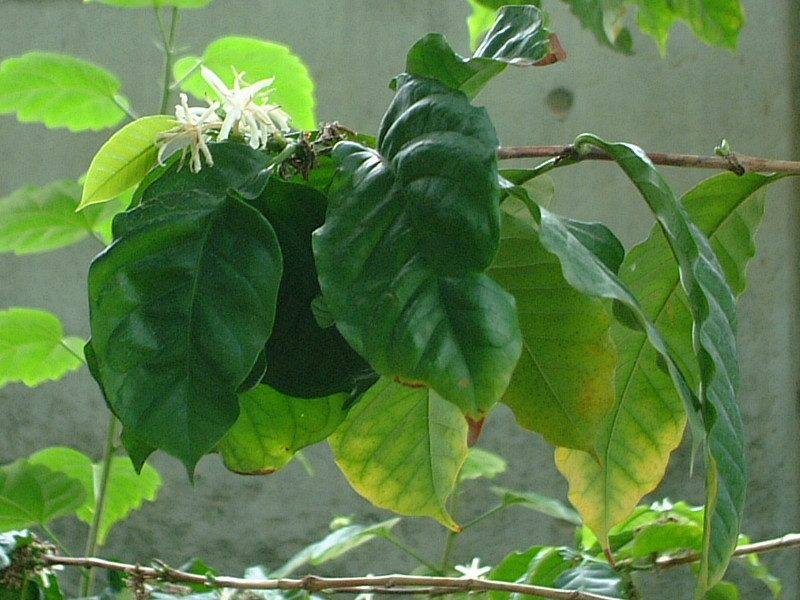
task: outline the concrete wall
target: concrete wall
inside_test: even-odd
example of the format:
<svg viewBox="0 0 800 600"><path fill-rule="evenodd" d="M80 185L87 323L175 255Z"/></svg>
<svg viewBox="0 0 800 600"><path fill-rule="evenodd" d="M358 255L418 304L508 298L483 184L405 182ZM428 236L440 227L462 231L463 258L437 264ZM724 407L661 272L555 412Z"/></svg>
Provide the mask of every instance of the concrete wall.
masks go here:
<svg viewBox="0 0 800 600"><path fill-rule="evenodd" d="M638 55L627 58L598 47L559 3L552 2L552 25L570 56L566 63L544 69L507 71L479 99L491 112L505 145L567 143L583 131L637 143L649 150L709 154L722 136L738 151L768 157L797 158L798 9L793 0L745 1L748 20L737 54L705 47L683 26L676 27L664 60L649 39L636 35ZM146 562L155 555L174 565L194 555L232 575L257 562L275 566L306 544L322 536L332 515L353 514L364 520L389 516L355 496L334 465L322 444L306 453L318 473L311 478L298 463L264 479L229 475L214 456L201 461L193 489L176 460L159 454L153 461L167 479L159 499L113 531L106 554ZM292 0L218 0L206 10L183 13L180 42L196 53L218 35L252 35L287 43L309 64L318 86L319 117L373 133L391 96L386 83L403 68L405 51L428 31L440 31L466 52L465 3L454 0ZM742 406L747 424L750 483L745 530L757 539L800 530L800 461L798 405L798 235L797 192L789 181L773 187L748 290L741 301ZM76 0L0 1L0 59L35 49L66 52L96 61L122 76L125 92L142 113L155 111L160 73L155 24L151 10L120 11ZM65 444L99 457L109 416L88 373L82 372L33 390L11 385L0 390L0 462L9 461L47 445ZM31 257L0 256L0 307L28 304L60 314L69 333L87 335L85 279L89 261L100 247L90 241L67 251ZM71 134L19 123L9 116L0 117L0 197L27 183L41 184L82 173L105 134ZM555 175L557 190L553 208L580 218L606 220L627 245L647 234L652 220L624 178L610 164L588 164ZM565 497L567 487L552 465L552 450L536 436L518 429L502 406L492 415L480 443L507 456L512 470L495 483ZM534 543L571 543L570 529L517 507L463 534L455 555L460 562L479 554L485 564L494 564L508 547L522 549ZM350 558L339 568L348 574L406 571L413 566L395 549L380 541ZM680 449L666 481L652 497L702 499L702 477L689 480L686 453ZM428 520L406 520L398 531L435 561L445 537L441 528ZM786 599L800 597L800 553L790 550L763 558L784 579ZM463 521L494 502L487 491L475 486L466 493ZM666 169L665 173L679 193L707 174ZM559 87L570 91L575 101L569 112L553 111L547 96ZM690 597L672 573L651 581L651 591L668 582L666 598ZM66 522L55 529L79 554L82 525ZM763 588L751 586L752 597L767 597Z"/></svg>

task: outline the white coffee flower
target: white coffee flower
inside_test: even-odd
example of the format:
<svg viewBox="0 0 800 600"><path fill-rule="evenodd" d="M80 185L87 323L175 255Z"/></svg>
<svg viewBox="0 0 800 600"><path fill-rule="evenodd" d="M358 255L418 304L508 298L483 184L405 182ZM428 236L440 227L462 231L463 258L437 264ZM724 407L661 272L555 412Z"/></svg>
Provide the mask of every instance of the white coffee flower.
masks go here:
<svg viewBox="0 0 800 600"><path fill-rule="evenodd" d="M191 171L195 173L202 169L201 154L205 159L206 165L213 166L213 159L207 145L211 134L219 130L223 124L216 112L220 105L219 102L213 102L207 108L189 107L186 94L180 93L180 103L175 108L175 120L177 124L174 128L159 134L156 144L159 148L158 153L158 161L160 165L164 165L164 157L170 155L180 149L182 151L181 166L184 161L187 153L191 153L190 166Z"/></svg>

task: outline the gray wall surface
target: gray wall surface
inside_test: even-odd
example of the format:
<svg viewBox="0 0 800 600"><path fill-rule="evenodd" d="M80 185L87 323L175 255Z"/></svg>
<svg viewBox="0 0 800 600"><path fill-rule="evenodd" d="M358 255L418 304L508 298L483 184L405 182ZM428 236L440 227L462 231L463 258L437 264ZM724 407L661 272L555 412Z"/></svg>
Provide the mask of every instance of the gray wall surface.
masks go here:
<svg viewBox="0 0 800 600"><path fill-rule="evenodd" d="M682 25L676 26L664 59L651 40L635 33L637 55L628 58L599 47L559 2L547 2L552 24L569 56L567 62L543 69L507 70L478 100L489 109L505 145L563 144L585 131L638 144L648 150L708 154L723 136L742 153L775 158L800 158L797 132L800 13L794 0L744 0L747 19L737 53L704 46ZM272 477L246 478L228 473L215 456L201 461L193 488L178 462L161 454L152 459L166 480L157 503L146 506L113 531L103 554L146 563L155 555L173 566L194 555L232 576L251 564L278 565L307 543L322 537L332 516L354 514L364 521L390 516L357 497L339 473L324 443L306 451L317 473L312 477L296 462ZM182 13L180 44L197 55L215 37L234 34L256 36L289 44L308 64L317 83L318 118L373 133L391 96L387 82L403 68L406 49L428 31L442 31L458 49L467 52L466 3L458 0L218 0L204 10ZM758 239L759 253L750 270L749 288L740 301L741 402L748 434L749 492L744 530L756 540L800 530L799 362L798 191L786 180L771 188L766 218ZM161 65L152 10L120 10L76 0L0 1L0 60L32 50L59 51L90 59L120 75L125 93L142 114L156 111ZM16 384L0 389L0 464L50 445L70 445L99 459L109 415L86 370L32 390ZM0 309L17 305L37 307L58 313L70 334L87 335L86 272L98 245L88 242L66 251L23 257L0 255ZM0 120L0 198L23 186L79 176L108 133L72 135L2 116ZM610 164L584 164L554 175L557 190L552 209L586 220L603 219L628 246L645 237L653 221L625 178ZM566 485L553 465L552 449L535 435L518 428L502 406L490 417L480 444L505 455L511 470L492 484L566 497ZM506 550L572 542L571 528L514 507L462 534L455 559L467 563L475 554L492 566ZM321 573L357 574L407 571L414 566L397 549L379 541ZM679 448L664 484L650 496L702 501L702 475L689 479L687 451ZM439 555L446 532L430 520L408 519L397 530L433 560ZM786 550L763 559L784 581L784 598L800 598L800 551ZM647 588L661 598L691 598L691 581L681 588L673 572L652 578ZM463 522L495 502L485 487L473 486L465 493ZM663 171L679 194L708 174L667 168ZM575 102L569 111L554 111L547 103L548 94L559 87L571 91ZM80 554L83 525L64 521L55 530ZM767 597L766 589L748 583L743 597ZM740 579L743 572L733 567L730 576Z"/></svg>

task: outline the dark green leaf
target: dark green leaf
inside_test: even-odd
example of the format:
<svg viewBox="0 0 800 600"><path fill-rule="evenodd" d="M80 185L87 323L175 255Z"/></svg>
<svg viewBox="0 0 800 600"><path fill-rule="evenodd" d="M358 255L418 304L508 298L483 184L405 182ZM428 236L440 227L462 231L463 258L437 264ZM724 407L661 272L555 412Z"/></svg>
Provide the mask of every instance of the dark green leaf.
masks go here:
<svg viewBox="0 0 800 600"><path fill-rule="evenodd" d="M314 398L353 390L355 378L369 369L369 365L350 347L335 327L322 328L312 312L312 302L321 294L311 244L311 233L324 223L326 199L322 193L307 185L287 183L272 177L258 198L248 201L267 218L275 230L283 253L284 271L278 297L278 305L273 331L266 348L268 367L263 381L283 394L304 398Z"/></svg>
<svg viewBox="0 0 800 600"><path fill-rule="evenodd" d="M248 377L271 332L282 268L281 253L275 233L263 215L226 191L248 181L255 173L247 168L264 156L244 145L222 148L215 146L215 166L195 175L176 172L174 167L149 186L139 207L118 216L114 224L115 241L91 266L89 280L92 335L91 347L97 362L96 376L111 407L129 434L147 446L163 449L181 459L191 473L198 459L213 448L238 417L237 389Z"/></svg>
<svg viewBox="0 0 800 600"><path fill-rule="evenodd" d="M737 319L735 299L708 239L691 220L685 208L676 198L666 182L641 150L625 144L611 144L587 134L575 141L578 146L589 144L599 146L612 156L637 187L655 215L678 263L681 284L686 293L694 323L693 340L699 366L702 416L708 436L706 448L706 536L697 593L702 594L720 580L726 569L740 533L746 483L746 468L744 456L744 438L737 398L739 378L736 338ZM692 411L696 408L690 404L687 409Z"/></svg>
<svg viewBox="0 0 800 600"><path fill-rule="evenodd" d="M350 142L339 143L333 153L341 169L331 188L326 224L315 232L313 243L322 292L340 331L351 345L383 376L429 385L474 418L481 418L505 390L522 347L513 298L484 274L499 246L500 213L498 203L496 160L497 137L485 111L472 107L462 94L434 80L406 75L400 77L398 92L381 125L378 152Z"/></svg>
<svg viewBox="0 0 800 600"><path fill-rule="evenodd" d="M0 531L25 528L34 525L46 525L54 519L72 514L82 506L86 497L85 491L81 482L63 473L58 472L41 465L32 464L24 460L19 460L13 463L0 466Z"/></svg>
<svg viewBox="0 0 800 600"><path fill-rule="evenodd" d="M61 54L38 52L33 52L17 57L6 58L0 65L0 113L15 113L21 122L42 122L49 128L66 127L73 131L98 130L117 125L125 116L125 111L120 107L127 104L127 100L119 95L120 83L117 78L103 69L87 61Z"/></svg>
<svg viewBox="0 0 800 600"><path fill-rule="evenodd" d="M68 373L82 366L81 353L82 339L71 336L64 336L62 326L58 318L48 312L26 308L13 308L0 312L0 388L10 382L21 382L32 388L45 381L59 379Z"/></svg>
<svg viewBox="0 0 800 600"><path fill-rule="evenodd" d="M554 587L556 579L567 569L573 565L568 549L561 547L534 546L522 553L513 553L506 557L492 572L490 576L490 580L510 582L548 587ZM541 596L531 596L514 593L491 591L490 596L491 600L540 600Z"/></svg>
<svg viewBox="0 0 800 600"><path fill-rule="evenodd" d="M480 46L471 58L465 58L455 52L441 34L429 34L416 43L409 51L405 68L409 73L435 79L474 98L489 80L504 70L509 64L517 66L531 66L544 59L550 54L550 33L544 26L541 13L535 6L506 6L498 12L495 23Z"/></svg>
<svg viewBox="0 0 800 600"><path fill-rule="evenodd" d="M349 398L348 394L337 394L323 398L305 399L291 397L280 393L265 385L261 385L239 397L240 414L238 419L216 448L222 456L226 467L235 472L251 474L264 474L276 471L286 465L300 449L324 439L341 423L346 414L342 407Z"/></svg>

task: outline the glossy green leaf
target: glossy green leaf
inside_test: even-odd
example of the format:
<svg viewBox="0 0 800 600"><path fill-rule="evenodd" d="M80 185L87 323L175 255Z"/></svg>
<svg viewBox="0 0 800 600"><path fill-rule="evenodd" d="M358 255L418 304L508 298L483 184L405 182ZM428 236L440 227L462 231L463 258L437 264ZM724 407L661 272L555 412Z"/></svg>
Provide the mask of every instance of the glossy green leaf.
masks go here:
<svg viewBox="0 0 800 600"><path fill-rule="evenodd" d="M322 398L304 399L287 396L265 385L261 385L239 396L239 418L217 447L227 468L238 473L255 474L264 474L276 471L288 464L298 450L325 439L342 421L347 413L342 409L350 395L338 394Z"/></svg>
<svg viewBox="0 0 800 600"><path fill-rule="evenodd" d="M472 57L466 58L455 52L442 34L429 34L412 46L407 55L406 72L435 79L474 98L489 80L504 70L509 64L517 66L531 66L546 58L550 52L550 33L544 26L541 12L534 6L506 6L497 13L496 21Z"/></svg>
<svg viewBox="0 0 800 600"><path fill-rule="evenodd" d="M122 203L118 202L78 213L76 209L80 201L81 187L78 183L62 179L42 187L26 186L15 191L8 197L0 199L0 252L13 252L19 255L53 250L80 242L90 235L95 235L105 241L111 218L121 209Z"/></svg>
<svg viewBox="0 0 800 600"><path fill-rule="evenodd" d="M481 418L504 392L522 348L514 299L482 272L491 264L499 245L500 216L496 172L496 134L484 110L472 107L464 95L434 80L406 75L399 77L398 93L382 121L378 152L351 142L341 142L333 151L340 170L331 187L326 223L314 233L313 244L321 289L339 330L351 345L381 374L404 381L427 384L475 419Z"/></svg>
<svg viewBox="0 0 800 600"><path fill-rule="evenodd" d="M15 113L21 122L42 122L49 128L66 127L73 131L98 130L114 126L124 119L126 111L121 108L129 102L119 94L120 83L117 78L100 67L84 60L61 54L38 52L33 52L24 55L5 59L0 65L0 114Z"/></svg>
<svg viewBox="0 0 800 600"><path fill-rule="evenodd" d="M157 162L158 150L156 144L157 134L174 127L174 121L170 116L156 115L141 118L125 126L113 134L109 140L103 144L92 160L85 181L79 209L114 198L141 181Z"/></svg>
<svg viewBox="0 0 800 600"><path fill-rule="evenodd" d="M345 420L329 439L336 461L356 491L375 505L401 514L432 517L451 529L459 531L459 526L448 513L445 502L452 492L467 454L467 423L458 409L429 388L405 386L383 378L368 390L355 406L351 408Z"/></svg>
<svg viewBox="0 0 800 600"><path fill-rule="evenodd" d="M82 351L83 339L71 336L64 336L62 325L56 316L44 311L27 308L11 308L0 312L0 387L13 382L21 382L30 387L34 387L47 380L57 380L82 366Z"/></svg>
<svg viewBox="0 0 800 600"><path fill-rule="evenodd" d="M744 455L744 437L737 399L739 376L735 334L737 326L736 306L732 291L707 238L692 221L682 204L677 200L666 182L641 150L625 144L611 144L590 135L585 135L576 140L577 146L598 145L612 156L637 187L655 215L678 263L681 284L686 293L694 323L693 341L700 372L701 411L708 437L705 447L706 469L706 511L705 542L698 583L699 596L721 579L740 534L746 484L746 467Z"/></svg>
<svg viewBox="0 0 800 600"><path fill-rule="evenodd" d="M201 100L217 97L213 90L201 76L199 67L201 63L218 75L232 89L236 73L245 73L245 81L251 84L264 79L275 77L269 97L269 103L279 105L292 117L291 124L295 129L308 130L316 129L318 125L315 115L314 83L306 64L286 46L254 38L236 37L222 37L209 44L201 57L185 57L175 62L174 70L175 78L180 84L181 88Z"/></svg>
<svg viewBox="0 0 800 600"><path fill-rule="evenodd" d="M587 296L574 289L563 277L559 259L543 247L533 226L505 213L500 251L489 271L490 276L515 296L524 343L522 355L502 401L511 408L519 424L524 428L539 432L552 445L576 448L592 453L604 418L613 404L615 395L614 378L616 363L616 351L610 336L611 318L601 300Z"/></svg>
<svg viewBox="0 0 800 600"><path fill-rule="evenodd" d="M352 550L376 538L389 536L392 528L400 522L400 518L395 517L391 519L370 525L350 525L337 529L321 540L304 548L290 559L287 563L275 571L270 573L270 578L283 578L305 564L317 565L335 559Z"/></svg>
<svg viewBox="0 0 800 600"><path fill-rule="evenodd" d="M736 49L739 34L745 22L744 11L740 0L681 0L668 2L664 0L655 1L649 0L634 0L638 7L637 21L641 30L656 39L662 51L666 52L666 44L669 32L675 21L679 19L687 22L697 37L708 44L728 48L732 50Z"/></svg>
<svg viewBox="0 0 800 600"><path fill-rule="evenodd" d="M0 466L0 531L6 531L25 528L34 525L45 525L54 519L72 514L85 502L85 491L80 481L41 465L32 464L24 460L18 460L9 464Z"/></svg>
<svg viewBox="0 0 800 600"><path fill-rule="evenodd" d="M82 0L86 3L96 2L117 7L127 8L150 7L154 7L171 6L179 8L199 8L211 3L213 0Z"/></svg>
<svg viewBox="0 0 800 600"><path fill-rule="evenodd" d="M490 579L497 581L505 581L530 585L535 585L553 588L557 578L573 564L568 548L562 547L534 546L521 553L516 552L509 555L491 572ZM493 600L518 600L522 598L521 594L497 591L491 591L488 596ZM532 600L543 600L541 596L527 596L523 596Z"/></svg>
<svg viewBox="0 0 800 600"><path fill-rule="evenodd" d="M157 471L146 465L138 475L126 457L114 457L111 463L103 517L98 534L98 543L104 546L109 532L113 525L127 518L132 511L141 507L143 501L155 501L158 490L161 485L161 479ZM49 447L32 455L29 459L30 464L42 465L80 481L86 494L86 500L77 511L78 518L87 523L92 524L96 507L96 490L100 488L101 464L93 462L88 456L76 450L64 447Z"/></svg>
<svg viewBox="0 0 800 600"><path fill-rule="evenodd" d="M269 364L263 382L285 394L302 398L317 398L340 392L351 392L358 376L370 371L369 365L350 347L336 328L331 326L323 328L317 321L312 310L312 303L321 296L311 244L312 232L324 223L326 199L323 193L307 185L285 182L276 177L270 179L259 196L247 201L264 215L275 229L284 256L284 271L278 298L278 305L273 331L266 348L266 356Z"/></svg>
<svg viewBox="0 0 800 600"><path fill-rule="evenodd" d="M178 173L176 164L148 187L138 207L115 218L113 244L91 264L89 276L90 320L92 331L91 350L96 366L93 371L110 405L139 448L161 448L182 460L191 474L197 461L217 444L238 418L237 389L251 372L272 330L283 259L274 230L259 212L227 192L245 183L263 166L264 156L242 144L214 145L215 166L194 174ZM143 459L128 449L135 461Z"/></svg>

